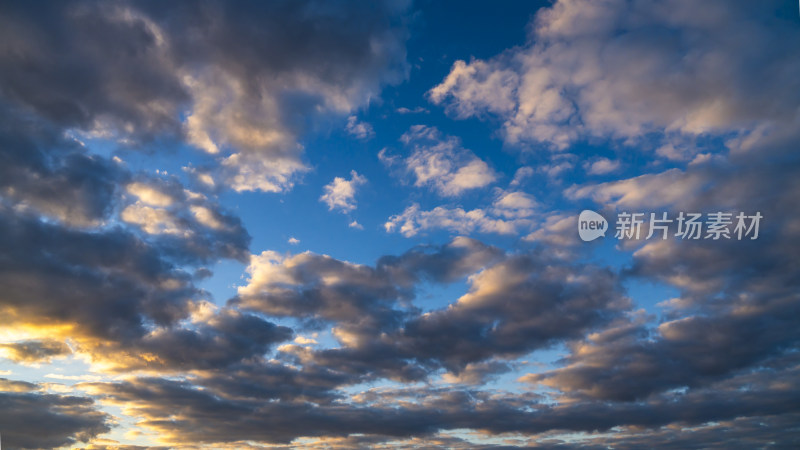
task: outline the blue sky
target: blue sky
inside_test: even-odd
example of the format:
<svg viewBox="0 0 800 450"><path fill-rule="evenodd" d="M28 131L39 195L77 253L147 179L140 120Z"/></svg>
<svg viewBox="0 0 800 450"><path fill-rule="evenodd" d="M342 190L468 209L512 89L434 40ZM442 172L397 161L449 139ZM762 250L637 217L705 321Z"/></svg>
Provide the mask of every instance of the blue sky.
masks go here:
<svg viewBox="0 0 800 450"><path fill-rule="evenodd" d="M797 445L800 299L797 294L800 223L796 213L800 99L800 16L793 2L577 0L496 3L412 1L350 2L101 2L77 0L33 7L17 1L0 6L0 241L0 432L12 448L472 448L480 447L743 448ZM586 209L600 213L609 226L604 237L579 235L579 214ZM642 239L616 237L624 213L642 213ZM681 237L683 214L698 213L704 229L698 240ZM666 235L647 238L651 214L671 219ZM731 214L726 237L712 239L714 213Z"/></svg>

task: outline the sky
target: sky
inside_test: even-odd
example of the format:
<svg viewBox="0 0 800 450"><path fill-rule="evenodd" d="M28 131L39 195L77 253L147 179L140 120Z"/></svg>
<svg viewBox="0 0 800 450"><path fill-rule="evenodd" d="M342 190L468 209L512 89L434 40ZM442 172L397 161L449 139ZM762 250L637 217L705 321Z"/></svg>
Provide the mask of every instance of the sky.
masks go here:
<svg viewBox="0 0 800 450"><path fill-rule="evenodd" d="M800 444L800 157L800 12L795 1L581 0L477 2L449 1L74 1L0 3L0 440L8 448L138 449L143 448L797 448Z"/></svg>

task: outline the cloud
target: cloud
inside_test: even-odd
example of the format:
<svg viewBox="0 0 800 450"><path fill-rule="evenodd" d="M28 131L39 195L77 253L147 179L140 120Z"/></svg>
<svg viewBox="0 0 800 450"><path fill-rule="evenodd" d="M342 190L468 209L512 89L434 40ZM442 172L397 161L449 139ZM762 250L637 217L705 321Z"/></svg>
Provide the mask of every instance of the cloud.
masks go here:
<svg viewBox="0 0 800 450"><path fill-rule="evenodd" d="M205 294L192 284L192 275L174 265L174 256L184 263L195 264L204 260L205 256L182 252L172 255L173 249L145 241L118 227L102 230L70 229L28 214L13 213L3 206L0 210L0 248L12 259L5 262L0 281L5 291L0 305L8 331L21 330L35 342L12 342L3 345L6 355L20 362L42 361L72 352L57 340L70 339L75 355L88 356L90 361L107 369L196 367L212 361L219 365L265 353L272 344L290 337L291 331L255 317L228 310L203 314L203 324L188 326L181 322L192 318L202 307Z"/></svg>
<svg viewBox="0 0 800 450"><path fill-rule="evenodd" d="M510 218L528 218L533 216L538 205L532 195L519 191L512 191L510 192L501 192L493 203L493 211L495 215Z"/></svg>
<svg viewBox="0 0 800 450"><path fill-rule="evenodd" d="M12 343L0 343L0 355L12 361L19 363L29 363L49 362L53 357L66 356L72 353L70 349L64 342L52 340L44 340L42 341L27 341Z"/></svg>
<svg viewBox="0 0 800 450"><path fill-rule="evenodd" d="M183 231L172 215L164 209L151 207L138 202L128 206L122 211L120 216L123 221L140 226L146 232L150 234L171 234L184 235L185 231Z"/></svg>
<svg viewBox="0 0 800 450"><path fill-rule="evenodd" d="M602 175L614 172L618 170L621 166L620 160L611 160L607 158L600 158L593 162L584 164L584 168L586 169L587 173L594 175Z"/></svg>
<svg viewBox="0 0 800 450"><path fill-rule="evenodd" d="M626 308L629 301L621 294L617 279L612 273L588 266L576 267L557 263L537 254L519 256L512 256L470 277L470 290L446 309L423 315L405 324L401 346L412 346L418 358L422 355L439 359L449 370L458 370L468 363L480 361L493 355L508 357L546 346L557 340L581 335L589 329L602 324Z"/></svg>
<svg viewBox="0 0 800 450"><path fill-rule="evenodd" d="M574 266L538 254L508 255L467 238L459 238L439 248L413 250L397 257L382 257L374 267L357 265L310 253L286 257L268 252L254 258L248 270L251 276L231 304L239 308L253 310L272 315L296 317L312 323L320 320L334 324L333 335L341 344L340 348L312 350L290 345L281 347L283 357L306 365L313 364L349 374L356 379L383 377L407 381L425 379L432 369L445 368L458 380L469 366L477 371L481 363L494 357L506 359L567 339L576 338L616 317L629 306L613 273L588 266ZM425 279L440 283L452 282L468 274L469 291L445 308L423 313L411 304L418 286ZM502 369L502 364L492 364L479 372L491 377L489 368ZM474 376L463 374L465 381Z"/></svg>
<svg viewBox="0 0 800 450"><path fill-rule="evenodd" d="M296 245L300 243L300 240L297 239L293 237L290 237L287 242L292 245Z"/></svg>
<svg viewBox="0 0 800 450"><path fill-rule="evenodd" d="M2 434L2 444L9 447L23 449L52 448L74 445L78 442L86 442L100 434L110 431L110 416L97 410L92 398L56 395L37 392L42 388L37 384L16 382L0 378L0 421L3 425Z"/></svg>
<svg viewBox="0 0 800 450"><path fill-rule="evenodd" d="M174 327L155 329L138 341L132 349L150 357L147 367L151 369L162 368L169 370L182 369L219 369L249 358L258 357L268 352L274 344L291 339L293 335L292 329L276 325L256 316L229 309L223 309L191 327ZM130 364L123 364L121 370L130 370L137 366Z"/></svg>
<svg viewBox="0 0 800 450"><path fill-rule="evenodd" d="M518 168L515 172L514 176L510 184L511 187L516 187L520 185L528 178L532 176L535 172L534 168L529 166L525 166Z"/></svg>
<svg viewBox="0 0 800 450"><path fill-rule="evenodd" d="M277 444L312 445L306 441L293 441L300 437L322 437L336 441L347 436L364 438L373 443L415 437L412 443L452 444L450 440L440 441L439 430L478 429L487 434L520 433L521 444L553 445L580 435L582 444L633 446L646 441L646 436L663 436L674 448L688 442L719 443L721 432L726 443L728 431L745 439L738 444L731 440L732 448L749 448L754 443L762 444L774 439L785 441L785 427L793 425L797 369L779 369L779 385L760 375L744 375L717 385L715 390L704 390L676 396L659 396L645 403L583 402L555 405L544 402L537 394L434 387L373 388L359 393L353 403L291 401L265 402L251 391L244 395L238 389L253 383L218 384L212 380L199 380L202 389L186 381L149 378L141 378L115 383L96 383L84 385L87 390L141 418L140 426L157 433L162 443L179 446L191 443L221 444L248 440ZM167 420L170 405L181 405L181 420ZM265 379L258 385L270 386ZM675 434L674 428L681 428L681 434Z"/></svg>
<svg viewBox="0 0 800 450"><path fill-rule="evenodd" d="M456 61L447 77L428 93L432 102L443 105L457 117L500 116L504 138L510 144L539 143L561 150L576 142L595 137L648 146L643 136L652 133L693 137L707 133L722 134L731 133L760 139L762 129L787 129L796 123L797 79L789 76L800 64L798 57L784 58L781 51L766 53L762 50L781 43L789 48L800 36L793 21L778 14L779 1L756 6L749 2L705 2L702 7L677 0L662 3L613 1L599 3L580 0L564 0L540 10L532 22L527 43L487 60ZM787 89L795 94L782 95Z"/></svg>
<svg viewBox="0 0 800 450"><path fill-rule="evenodd" d="M516 234L521 229L530 227L537 203L529 194L518 191L505 191L497 190L498 194L489 209L478 208L468 211L458 207L439 206L429 211L422 210L419 204L413 204L405 209L401 214L391 216L384 225L386 232L398 232L407 237L412 237L422 232L430 230L443 229L452 233L469 234L476 232L485 233L508 234Z"/></svg>
<svg viewBox="0 0 800 450"><path fill-rule="evenodd" d="M71 226L87 227L101 224L111 212L118 190L117 183L124 183L129 175L114 164L100 157L90 154L78 140L69 138L59 128L24 111L0 102L0 139L4 161L0 170L0 201L33 211Z"/></svg>
<svg viewBox="0 0 800 450"><path fill-rule="evenodd" d="M402 214L390 217L385 226L387 232L393 232L397 230L406 237L412 237L424 230L445 229L454 233L469 234L476 231L484 233L513 234L516 230L514 224L503 219L488 217L486 212L481 209L466 211L460 208L437 207L429 211L419 211L419 205L413 204L406 209Z"/></svg>
<svg viewBox="0 0 800 450"><path fill-rule="evenodd" d="M307 170L297 138L309 129L307 117L323 120L350 113L376 95L384 85L401 81L406 75L405 50L405 2L381 2L366 10L349 5L323 6L311 1L289 5L266 5L255 2L234 6L212 1L203 8L185 8L184 4L157 5L123 2L97 7L91 2L77 1L48 6L45 11L20 5L4 6L2 40L8 44L0 53L4 97L60 125L94 137L111 138L134 146L157 139L180 139L216 157L215 176L237 191L280 192L291 188L297 177ZM123 46L131 51L119 53Z"/></svg>
<svg viewBox="0 0 800 450"><path fill-rule="evenodd" d="M429 113L429 110L421 106L418 106L412 109L405 107L400 107L395 110L397 113L405 115L406 114L412 114Z"/></svg>
<svg viewBox="0 0 800 450"><path fill-rule="evenodd" d="M268 252L253 256L248 271L250 275L246 285L239 287L237 297L229 303L236 308L255 311L273 316L298 318L313 326L321 323L334 324L333 335L348 346L360 346L374 340L375 335L396 330L408 318L419 313L411 304L418 284L422 282L449 283L460 279L501 256L501 251L467 238L456 238L448 244L438 247L418 247L398 256L384 256L373 266L359 265L308 252L292 256ZM342 370L355 370L353 364L362 364L365 369L371 365L365 360L348 361L347 355L322 351L318 356L310 355L322 367L340 366ZM400 360L394 360L397 351L390 349L380 357L399 370L405 364ZM306 360L305 352L291 346L283 348L285 352ZM382 341L373 343L378 346L383 345ZM373 365L380 366L380 362L376 360Z"/></svg>
<svg viewBox="0 0 800 450"><path fill-rule="evenodd" d="M420 125L414 125L401 137L401 141L412 150L407 157L400 159L388 155L383 150L379 156L384 163L390 166L395 163L400 164L404 172L414 177L414 185L418 187L429 187L442 196L451 197L460 195L466 191L487 186L496 180L497 176L487 163L477 157L470 151L461 147L460 140L455 137L443 137L437 128Z"/></svg>
<svg viewBox="0 0 800 450"><path fill-rule="evenodd" d="M348 180L341 177L335 177L333 181L324 187L325 193L320 197L320 201L326 203L331 211L335 209L344 213L348 213L356 209L356 204L355 199L356 189L367 182L366 178L360 175L356 171L351 171L351 178Z"/></svg>
<svg viewBox="0 0 800 450"><path fill-rule="evenodd" d="M167 194L160 191L157 187L140 182L134 182L127 185L126 188L127 192L135 196L144 203L152 206L165 207L172 205L174 202L174 198Z"/></svg>
<svg viewBox="0 0 800 450"><path fill-rule="evenodd" d="M348 133L359 139L364 140L369 139L375 135L374 131L372 127L369 123L363 122L359 122L356 116L351 116L347 118L347 123L345 129Z"/></svg>
<svg viewBox="0 0 800 450"><path fill-rule="evenodd" d="M605 183L567 188L566 195L577 199L590 198L610 211L663 209L674 219L680 211L707 213L717 211L744 212L749 215L758 212L771 220L762 224L758 240L700 241L689 243L678 239L632 242L633 261L623 275L664 283L678 289L679 295L660 304L662 316L655 327L637 315L572 344L564 367L526 377L529 381L557 389L570 399L630 402L653 398L675 389L686 389L689 393L710 392L726 380L751 374L767 380L777 377L775 366L792 359L800 338L789 324L800 319L796 305L795 265L790 262L797 251L798 222L786 207L799 192L800 187L792 178L798 165L783 158L794 146L769 146L760 155L736 154L702 163ZM784 162L776 167L773 158Z"/></svg>
<svg viewBox="0 0 800 450"><path fill-rule="evenodd" d="M461 208L451 208L440 206L429 211L421 210L419 205L415 203L405 209L402 214L391 216L384 225L387 232L399 232L406 237L412 237L425 230L445 229L454 233L467 234L477 231L485 233L512 234L516 231L511 222L498 218L488 217L487 213L481 209L466 211Z"/></svg>
<svg viewBox="0 0 800 450"><path fill-rule="evenodd" d="M548 215L535 231L524 237L524 240L534 242L541 242L552 247L550 249L569 247L578 244L578 239L575 232L577 225L577 215L572 215L561 213L553 213Z"/></svg>
<svg viewBox="0 0 800 450"><path fill-rule="evenodd" d="M143 238L158 244L166 253L183 260L190 259L208 260L223 257L242 260L246 258L246 251L250 238L239 218L224 210L215 199L188 190L174 177L149 178L140 174L135 174L136 181L128 185L127 191L136 202L121 200L123 207L119 217L125 222L136 226L146 233Z"/></svg>

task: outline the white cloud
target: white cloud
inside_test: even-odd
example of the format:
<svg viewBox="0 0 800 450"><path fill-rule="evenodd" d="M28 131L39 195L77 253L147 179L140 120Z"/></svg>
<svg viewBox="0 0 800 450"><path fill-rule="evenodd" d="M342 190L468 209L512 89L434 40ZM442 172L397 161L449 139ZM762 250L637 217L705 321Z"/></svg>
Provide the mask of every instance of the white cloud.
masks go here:
<svg viewBox="0 0 800 450"><path fill-rule="evenodd" d="M410 109L406 107L400 107L396 109L396 112L400 114L412 114L429 113L428 109L425 108L421 106L417 106L416 108Z"/></svg>
<svg viewBox="0 0 800 450"><path fill-rule="evenodd" d="M348 116L347 123L345 128L348 133L354 136L359 139L365 140L369 139L375 135L374 131L372 127L369 123L365 122L359 122L356 116Z"/></svg>
<svg viewBox="0 0 800 450"><path fill-rule="evenodd" d="M470 151L461 147L460 140L455 137L444 138L435 127L428 127L421 125L415 125L401 137L401 141L413 149L410 155L403 159L393 156L386 155L385 151L379 152L379 158L386 164L390 166L397 163L401 163L407 173L414 177L414 185L418 187L430 187L443 196L457 196L468 190L484 187L495 181L497 176L487 163L477 157Z"/></svg>
<svg viewBox="0 0 800 450"><path fill-rule="evenodd" d="M361 230L365 229L364 228L360 223L355 220L354 220L348 224L349 227Z"/></svg>
<svg viewBox="0 0 800 450"><path fill-rule="evenodd" d="M126 190L131 194L139 198L144 203L149 205L163 207L170 206L174 201L173 197L161 191L155 187L141 182L134 182L126 185Z"/></svg>
<svg viewBox="0 0 800 450"><path fill-rule="evenodd" d="M287 242L292 245L296 245L300 243L300 240L295 238L296 237L290 237Z"/></svg>
<svg viewBox="0 0 800 450"><path fill-rule="evenodd" d="M502 70L481 60L476 60L469 64L462 61L456 61L444 81L429 91L429 97L436 104L442 103L448 96L456 96L458 101L450 105L452 110L460 117L467 117L475 115L484 109L496 113L508 113L514 110L517 99L514 91L519 83L519 76L514 70Z"/></svg>
<svg viewBox="0 0 800 450"><path fill-rule="evenodd" d="M207 227L218 230L226 228L225 226L215 215L209 208L203 206L191 205L189 209L199 223Z"/></svg>
<svg viewBox="0 0 800 450"><path fill-rule="evenodd" d="M319 343L313 338L314 337L310 338L300 335L298 335L294 340L295 343L302 345L314 345Z"/></svg>
<svg viewBox="0 0 800 450"><path fill-rule="evenodd" d="M502 192L496 200L494 201L492 211L494 215L503 217L508 219L525 218L533 217L535 208L538 206L534 198L529 194L522 192Z"/></svg>
<svg viewBox="0 0 800 450"><path fill-rule="evenodd" d="M271 157L250 153L235 153L226 158L222 163L228 185L237 192L249 191L282 192L292 188L298 175L309 169L300 162L290 157L283 158L275 156Z"/></svg>
<svg viewBox="0 0 800 450"><path fill-rule="evenodd" d="M214 19L215 27L206 34L184 41L185 30L164 28L160 32L164 41L160 48L173 76L186 95L186 117L181 125L188 144L215 156L221 167L214 167L215 180L238 191L281 192L292 188L294 179L307 169L302 160L304 150L297 140L307 131L312 120L346 116L366 104L379 93L383 86L401 81L406 75L405 31L403 25L382 27L376 25L384 20L404 14L405 5L381 5L368 9L355 11L347 5L332 6L323 13L314 9L291 11L269 7L259 8L260 22L271 31L267 40L261 32ZM346 130L362 140L375 134L371 126L350 116ZM206 12L210 18L227 16L211 4ZM175 58L171 51L192 49L192 57ZM358 16L364 18L364 26L353 27L349 19ZM299 32L309 39L301 41L289 38ZM321 28L313 25L318 18L328 24ZM218 42L227 43L233 49L219 48ZM297 48L318 49L311 53ZM348 39L343 39L341 33L345 28Z"/></svg>
<svg viewBox="0 0 800 450"><path fill-rule="evenodd" d="M610 173L615 171L619 169L621 165L620 161L616 160L611 160L607 158L601 158L591 163L587 163L583 166L589 174L597 175L601 175Z"/></svg>
<svg viewBox="0 0 800 450"><path fill-rule="evenodd" d="M137 225L149 234L163 234L184 235L190 231L183 229L176 218L168 211L162 208L155 208L145 205L142 201L139 201L126 207L121 214L121 219L126 222Z"/></svg>
<svg viewBox="0 0 800 450"><path fill-rule="evenodd" d="M340 177L335 177L333 181L324 187L325 192L319 199L328 205L329 210L337 209L345 213L352 211L356 208L355 196L357 187L366 183L366 178L360 175L356 171L351 171L351 176L350 180Z"/></svg>
<svg viewBox="0 0 800 450"><path fill-rule="evenodd" d="M678 169L671 169L661 173L641 175L633 178L586 186L574 186L565 190L565 197L572 199L590 198L601 204L607 204L619 208L651 208L671 205L694 197L701 187L709 182L702 174L695 172L685 172Z"/></svg>
<svg viewBox="0 0 800 450"><path fill-rule="evenodd" d="M523 166L516 170L515 174L510 184L511 187L515 187L521 185L524 181L532 176L535 172L533 168L529 166Z"/></svg>
<svg viewBox="0 0 800 450"><path fill-rule="evenodd" d="M681 1L645 2L577 0L561 0L537 13L528 42L488 60L456 61L446 79L429 91L429 98L457 117L481 117L490 112L503 119L503 134L508 143L545 143L555 149L563 149L579 140L597 137L619 140L626 144L653 144L641 138L650 132L690 137L708 133L755 136L765 125L794 123L800 96L800 80L796 75L800 62L789 43L798 41L800 30L773 14L774 8L760 2L711 0L698 3ZM661 149L664 157L685 159L683 149ZM777 42L786 43L766 54L764 48L774 48ZM751 146L741 139L730 145ZM755 14L763 20L753 21Z"/></svg>
<svg viewBox="0 0 800 450"><path fill-rule="evenodd" d="M573 214L554 214L547 217L541 225L536 230L524 237L524 240L534 242L542 242L552 246L562 247L574 245L579 242L576 236L575 230L577 225L577 217Z"/></svg>
<svg viewBox="0 0 800 450"><path fill-rule="evenodd" d="M384 225L387 232L398 232L407 237L411 237L425 230L443 229L462 234L467 234L477 231L489 233L510 234L515 232L513 225L509 222L499 219L491 219L483 209L477 209L466 211L461 208L450 208L440 206L428 211L421 210L419 205L415 203L409 207L401 214L390 217Z"/></svg>
<svg viewBox="0 0 800 450"><path fill-rule="evenodd" d="M575 165L569 158L559 158L549 164L544 164L537 167L537 171L544 173L550 178L555 179L559 177L562 173L567 171L573 169ZM573 156L568 154L566 155L559 155L562 156Z"/></svg>
<svg viewBox="0 0 800 450"><path fill-rule="evenodd" d="M187 173L194 177L197 181L201 183L207 187L211 188L215 187L216 184L212 175L207 171L198 169L189 165L190 166L185 166L181 169Z"/></svg>

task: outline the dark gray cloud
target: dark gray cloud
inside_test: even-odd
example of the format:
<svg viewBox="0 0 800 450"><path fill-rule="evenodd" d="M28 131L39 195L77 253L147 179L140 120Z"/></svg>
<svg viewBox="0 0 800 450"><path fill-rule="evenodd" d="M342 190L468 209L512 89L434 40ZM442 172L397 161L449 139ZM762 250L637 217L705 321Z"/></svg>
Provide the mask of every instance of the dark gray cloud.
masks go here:
<svg viewBox="0 0 800 450"><path fill-rule="evenodd" d="M327 320L342 323L360 323L364 325L372 320L376 326L396 324L402 315L399 307L408 306L413 297L415 285L423 281L442 283L455 281L478 270L486 264L501 257L502 251L468 238L458 238L442 246L423 246L415 248L400 256L383 256L374 267L354 264L327 256L308 252L292 256L285 256L272 252L265 252L252 258L248 271L251 276L248 284L239 289L239 295L230 302L235 305L273 315Z"/></svg>
<svg viewBox="0 0 800 450"><path fill-rule="evenodd" d="M0 434L2 434L2 444L9 448L29 449L52 448L70 445L74 445L78 442L86 442L100 434L110 431L110 416L97 410L92 399L83 397L48 394L35 391L37 385L27 383L26 389L14 389L6 379L0 379Z"/></svg>
<svg viewBox="0 0 800 450"><path fill-rule="evenodd" d="M296 346L285 351L302 361L309 358L316 364L346 372L356 377L386 377L409 380L425 379L431 370L442 367L457 373L471 363L477 363L494 357L511 358L567 340L577 338L618 316L630 306L614 272L587 265L570 264L539 252L519 255L508 255L467 238L459 238L439 248L417 248L397 257L383 256L374 267L357 265L310 253L284 257L273 252L266 252L251 261L249 282L230 303L245 309L309 320L322 320L334 323L333 333L343 347L314 351L310 354ZM469 275L470 291L447 307L423 314L411 301L421 281L449 282Z"/></svg>
<svg viewBox="0 0 800 450"><path fill-rule="evenodd" d="M151 231L141 233L142 238L155 242L164 254L181 263L201 263L222 258L246 259L250 237L238 218L223 210L213 198L186 190L175 178L163 179L132 173L121 165L101 156L91 154L81 142L65 135L63 130L48 121L27 114L21 109L0 105L0 159L3 163L0 167L0 202L17 211L30 211L61 222L64 226L87 228L102 225L112 220L117 212L122 220ZM142 202L135 193L142 194L141 186L161 196L158 200L169 203L156 206L146 204L147 198ZM131 186L139 186L140 190L132 190Z"/></svg>
<svg viewBox="0 0 800 450"><path fill-rule="evenodd" d="M15 362L22 363L26 363L49 362L52 358L60 356L66 356L72 353L70 348L64 342L53 340L42 340L40 341L26 341L10 343L0 343L0 352L7 358Z"/></svg>
<svg viewBox="0 0 800 450"><path fill-rule="evenodd" d="M179 139L220 157L212 170L229 186L237 190L280 191L291 187L297 174L307 170L302 160L302 147L296 142L301 133L313 127L310 116L326 121L328 117L344 116L364 104L385 85L405 78L405 1L372 2L368 7L354 2L240 2L235 5L214 1L198 6L183 2L102 2L77 1L32 5L19 2L5 3L1 9L0 95L60 125L91 136L116 139L123 144L144 144L159 139Z"/></svg>
<svg viewBox="0 0 800 450"><path fill-rule="evenodd" d="M203 367L209 364L225 364L263 354L275 343L290 338L291 331L258 317L229 310L213 311L204 300L208 295L193 285L191 275L164 257L164 252L120 227L99 231L65 228L28 214L14 214L5 207L0 210L0 247L4 256L0 261L0 284L5 289L0 304L5 326L66 327L72 331L55 331L57 337L74 339L77 350L120 370L141 367L182 368ZM15 354L32 356L38 353L34 347L27 350L18 344L10 343Z"/></svg>
<svg viewBox="0 0 800 450"><path fill-rule="evenodd" d="M5 202L11 201L21 206L32 208L43 214L63 221L68 224L86 226L101 222L111 211L118 183L124 182L126 174L104 158L90 155L77 140L66 138L61 129L48 122L26 113L24 109L16 108L0 103L0 185L0 195Z"/></svg>
<svg viewBox="0 0 800 450"><path fill-rule="evenodd" d="M572 189L607 205L610 210L665 210L674 218L681 212L699 212L705 214L718 211L761 215L758 239L705 240L689 241L674 239L626 243L634 251L632 264L624 272L624 276L670 284L679 289L679 296L666 302L657 329L635 321L617 325L604 333L574 344L572 354L565 359L566 367L530 377L531 381L542 382L573 395L603 399L634 400L675 388L701 386L759 366L773 358L796 351L800 338L795 324L800 320L797 254L800 250L800 233L795 205L800 192L795 173L799 169L794 146L789 142L771 140L757 151L738 152L725 159L716 158L702 164L598 185L589 185Z"/></svg>
<svg viewBox="0 0 800 450"><path fill-rule="evenodd" d="M99 233L63 228L56 224L39 221L36 217L21 214L13 215L5 207L0 213L0 246L5 257L2 261L3 269L0 278L4 287L2 306L13 310L29 319L39 317L44 322L52 320L80 323L83 330L100 337L121 339L144 334L146 321L167 326L187 314L189 297L199 292L188 283L190 277L162 258L157 250L120 228L115 228ZM162 282L172 284L174 289L161 289Z"/></svg>
<svg viewBox="0 0 800 450"><path fill-rule="evenodd" d="M630 306L622 291L617 277L613 272L586 265L566 265L541 254L534 253L528 255L510 256L506 260L491 266L471 278L469 292L448 307L413 319L405 324L399 346L418 358L433 358L443 362L448 369L459 370L469 363L483 360L493 356L518 356L532 350L546 347L558 341L584 335L588 331L605 323Z"/></svg>
<svg viewBox="0 0 800 450"><path fill-rule="evenodd" d="M290 339L293 331L286 327L276 325L254 315L242 314L234 310L225 309L207 318L191 327L175 327L157 330L138 341L127 351L136 351L157 356L157 361L148 363L146 367L153 368L162 367L175 370L200 369L220 369L248 358L257 358L268 352L273 344Z"/></svg>
<svg viewBox="0 0 800 450"><path fill-rule="evenodd" d="M127 13L124 3L77 2L36 5L22 2L6 2L2 8L1 40L5 43L0 51L0 92L5 97L33 109L39 114L64 126L109 133L119 130L127 134L150 134L180 130L177 120L178 106L189 98L174 73L174 66L164 51L156 31L145 17Z"/></svg>
<svg viewBox="0 0 800 450"><path fill-rule="evenodd" d="M0 300L4 326L74 327L73 331L45 333L58 339L74 338L77 351L120 367L197 367L212 362L223 364L262 354L274 343L288 338L291 332L254 316L225 312L210 316L210 322L188 330L178 323L191 317L207 295L192 284L192 276L178 265L195 266L224 257L245 259L250 238L239 219L223 211L214 200L186 190L174 179L158 179L131 173L119 164L89 153L85 147L51 123L5 105L0 109L4 119L0 128L2 168L0 203L0 238L3 296ZM178 231L174 234L139 232L114 224L117 211L124 223L131 216L123 213L128 207L154 201ZM3 343L6 356L20 362L45 361L72 351L60 340ZM144 226L156 226L157 221L145 216Z"/></svg>
<svg viewBox="0 0 800 450"><path fill-rule="evenodd" d="M666 434L676 447L681 439L670 432L677 425L694 428L704 436L696 442L708 445L730 441L717 433L726 429L743 432L735 423L763 419L762 432L753 434L739 446L766 444L776 437L789 443L794 425L788 420L796 413L797 395L797 365L795 360L771 368L771 372L744 374L705 389L657 396L645 402L580 402L557 404L542 401L539 395L432 387L378 388L352 397L349 402L311 403L307 397L287 398L280 402L265 402L228 385L206 386L203 380L195 380L196 384L181 381L149 378L109 384L97 383L83 386L95 394L135 410L145 428L159 432L166 442L179 443L193 442L218 443L246 440L288 443L301 436L341 437L353 434L380 436L384 439L416 437L434 440L439 430L468 428L493 433L524 433L531 442L552 443L558 433L592 433L620 429L613 437L604 434L587 439L586 445L614 442L630 447L646 439L645 429L655 437ZM176 411L180 411L181 420L164 420Z"/></svg>

